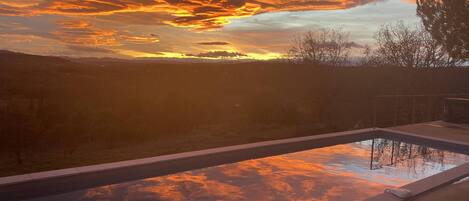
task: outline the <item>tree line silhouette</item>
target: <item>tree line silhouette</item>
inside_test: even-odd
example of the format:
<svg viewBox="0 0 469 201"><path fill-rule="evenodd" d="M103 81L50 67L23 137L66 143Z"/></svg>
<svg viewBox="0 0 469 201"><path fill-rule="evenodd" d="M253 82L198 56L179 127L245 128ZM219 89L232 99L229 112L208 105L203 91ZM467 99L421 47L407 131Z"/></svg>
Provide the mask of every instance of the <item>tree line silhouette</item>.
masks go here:
<svg viewBox="0 0 469 201"><path fill-rule="evenodd" d="M406 24L402 21L382 25L374 35L376 47L372 48L368 46L364 47L365 51L362 60L358 64L370 66L381 66L386 65L399 67L420 68L465 66L469 60L469 26L468 22L469 16L469 5L468 1L462 0L448 1L420 0L417 3L417 14L421 19L421 23L414 25ZM320 64L325 65L338 65L351 64L350 55L353 48L364 48L350 40L349 33L344 31L340 28L324 28L317 30L311 30L296 38L292 46L288 52L288 57L292 63L302 63L316 65Z"/></svg>

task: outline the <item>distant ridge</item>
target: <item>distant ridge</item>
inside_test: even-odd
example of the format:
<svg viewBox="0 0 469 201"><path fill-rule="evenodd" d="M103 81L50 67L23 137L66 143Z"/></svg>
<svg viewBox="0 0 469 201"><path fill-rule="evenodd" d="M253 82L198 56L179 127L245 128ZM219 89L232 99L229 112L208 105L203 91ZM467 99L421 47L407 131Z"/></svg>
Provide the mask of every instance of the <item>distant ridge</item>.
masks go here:
<svg viewBox="0 0 469 201"><path fill-rule="evenodd" d="M152 58L132 58L126 59L120 58L104 57L106 58L86 57L77 58L69 57L64 57L67 59L74 62L81 63L93 64L116 63L147 63L170 64L187 64L196 63L200 64L204 63L217 64L217 63L222 64L230 64L252 62L262 62L258 60L246 59L233 60L225 59L227 60L220 59L216 59L194 58L156 58L158 57ZM269 62L274 62L273 61L268 61ZM261 61L265 63L266 61Z"/></svg>
<svg viewBox="0 0 469 201"><path fill-rule="evenodd" d="M35 66L42 65L51 65L55 66L69 64L72 62L68 60L60 57L52 56L44 56L28 54L10 51L8 50L0 50L0 62L3 64L10 64L8 65L17 64L23 65L26 64Z"/></svg>
<svg viewBox="0 0 469 201"><path fill-rule="evenodd" d="M12 51L8 50L0 50L0 54L18 55L25 55L39 57L56 57L54 56L46 56L38 55L30 54L19 52Z"/></svg>
<svg viewBox="0 0 469 201"><path fill-rule="evenodd" d="M0 50L0 54L14 54L16 53L11 51L5 50Z"/></svg>
<svg viewBox="0 0 469 201"><path fill-rule="evenodd" d="M114 63L134 63L149 64L153 63L162 64L194 64L196 63L201 64L205 63L212 64L227 64L250 63L280 63L284 60L270 60L262 61L264 60L242 59L217 59L195 58L131 58L125 59L127 58L99 57L69 57L65 56L61 57L57 56L46 56L36 55L5 50L0 50L0 61L4 63L13 64L32 64L30 65L46 64L44 63L58 65L66 63L68 64L72 63L91 64L98 65L102 65Z"/></svg>

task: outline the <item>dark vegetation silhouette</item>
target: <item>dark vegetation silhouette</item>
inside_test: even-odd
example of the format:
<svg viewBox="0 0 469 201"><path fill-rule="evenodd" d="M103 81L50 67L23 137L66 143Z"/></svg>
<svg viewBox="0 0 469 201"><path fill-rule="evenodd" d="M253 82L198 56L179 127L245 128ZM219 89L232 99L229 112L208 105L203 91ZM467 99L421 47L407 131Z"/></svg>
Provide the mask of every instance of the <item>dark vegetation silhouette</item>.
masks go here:
<svg viewBox="0 0 469 201"><path fill-rule="evenodd" d="M469 2L465 0L446 1L432 0L417 0L417 14L421 19L421 24L412 25L406 24L402 21L382 25L375 34L375 40L376 48L365 47L362 65L379 67L384 65L389 66L413 68L447 67L464 66L469 62ZM353 47L364 48L349 39L349 33L345 32L339 28L324 28L309 31L295 38L291 47L287 53L291 63L309 64L316 65L329 65L333 66L342 65L351 65L350 58L350 54Z"/></svg>
<svg viewBox="0 0 469 201"><path fill-rule="evenodd" d="M288 57L292 63L297 63L317 65L343 65L349 63L350 50L354 44L349 38L349 33L345 32L339 28L324 28L317 30L311 30L295 38L292 46L288 52Z"/></svg>
<svg viewBox="0 0 469 201"><path fill-rule="evenodd" d="M465 0L453 0L449 1L429 0L417 0L417 15L420 17L425 28L439 44L443 46L455 62L461 63L469 60L469 1Z"/></svg>
<svg viewBox="0 0 469 201"><path fill-rule="evenodd" d="M399 67L416 68L453 67L460 63L462 59L453 59L445 48L432 37L430 33L425 30L421 25L407 25L400 21L398 22L384 25L379 29L375 35L375 38L377 46L375 49L365 49L364 64L374 66L381 66L386 65Z"/></svg>

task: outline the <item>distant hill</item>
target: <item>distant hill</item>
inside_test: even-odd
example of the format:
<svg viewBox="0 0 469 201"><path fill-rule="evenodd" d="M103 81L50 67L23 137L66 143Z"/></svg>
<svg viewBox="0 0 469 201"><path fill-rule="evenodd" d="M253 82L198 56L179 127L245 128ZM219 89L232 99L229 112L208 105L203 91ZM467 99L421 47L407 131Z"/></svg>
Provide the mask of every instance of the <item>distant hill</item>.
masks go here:
<svg viewBox="0 0 469 201"><path fill-rule="evenodd" d="M221 62L217 63L189 62L174 62L156 59L137 59L131 60L108 58L65 58L50 56L41 56L0 50L0 96L44 96L48 94L55 98L66 93L75 99L82 96L106 95L103 100L118 94L123 96L134 97L145 96L133 94L135 92L156 95L163 97L175 93L195 92L194 96L201 96L208 91L214 90L210 93L225 97L234 96L226 99L246 99L243 97L264 93L271 93L294 101L298 100L307 101L320 97L360 98L371 97L381 94L414 94L469 93L467 86L469 75L469 69L461 68L411 69L387 67L376 68L360 67L332 67L305 65L295 65L277 61L248 61L231 63ZM315 96L305 100L304 96ZM78 90L88 95L78 94ZM113 90L115 94L107 94Z"/></svg>
<svg viewBox="0 0 469 201"><path fill-rule="evenodd" d="M251 62L256 62L256 60L247 59L231 60L206 59L202 58L138 58L130 59L112 58L108 57L102 58L87 57L79 58L66 57L68 60L79 63L94 64L103 65L113 63L128 63L151 64L195 64L193 63L201 64L205 63L212 64L231 64Z"/></svg>
<svg viewBox="0 0 469 201"><path fill-rule="evenodd" d="M64 58L49 56L43 56L27 54L3 50L0 50L0 100L3 97L43 97L57 92L66 85L71 86L82 87L81 82L90 82L90 78L96 71L101 70L92 65L82 64L73 62Z"/></svg>
<svg viewBox="0 0 469 201"><path fill-rule="evenodd" d="M0 61L4 64L13 64L18 65L25 64L37 66L40 65L65 66L70 66L71 63L80 64L89 64L99 66L108 66L114 64L162 64L238 64L267 63L281 63L284 61L279 59L275 60L261 61L249 59L242 59L230 60L216 59L194 58L141 58L127 59L107 57L100 58L96 57L68 57L46 56L34 55L4 50L0 50Z"/></svg>
<svg viewBox="0 0 469 201"><path fill-rule="evenodd" d="M63 58L51 56L41 56L15 52L4 50L0 50L0 60L2 64L20 64L18 65L25 64L37 66L40 65L51 65L55 66L68 65L71 63L69 60Z"/></svg>

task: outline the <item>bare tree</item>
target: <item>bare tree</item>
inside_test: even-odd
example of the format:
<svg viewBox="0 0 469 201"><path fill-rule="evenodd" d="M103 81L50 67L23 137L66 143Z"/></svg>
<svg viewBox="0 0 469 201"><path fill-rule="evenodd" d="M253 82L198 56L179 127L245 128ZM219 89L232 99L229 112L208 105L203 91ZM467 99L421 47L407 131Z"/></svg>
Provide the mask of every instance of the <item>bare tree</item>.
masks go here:
<svg viewBox="0 0 469 201"><path fill-rule="evenodd" d="M322 29L314 31L309 31L295 39L293 44L288 53L290 60L295 63L321 64L332 65L341 65L347 63L349 59L350 50L353 43L349 39L349 34L338 28L329 28L327 29Z"/></svg>
<svg viewBox="0 0 469 201"><path fill-rule="evenodd" d="M377 46L375 50L368 48L365 51L365 59L364 64L369 65L388 65L402 67L442 67L455 66L458 61L449 56L449 55L442 45L441 45L421 26L413 26L404 24L401 20L394 24L390 24L382 25L375 35L376 45Z"/></svg>

